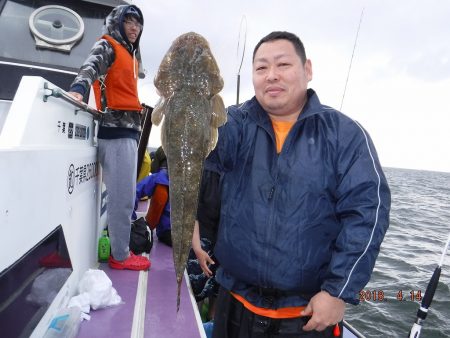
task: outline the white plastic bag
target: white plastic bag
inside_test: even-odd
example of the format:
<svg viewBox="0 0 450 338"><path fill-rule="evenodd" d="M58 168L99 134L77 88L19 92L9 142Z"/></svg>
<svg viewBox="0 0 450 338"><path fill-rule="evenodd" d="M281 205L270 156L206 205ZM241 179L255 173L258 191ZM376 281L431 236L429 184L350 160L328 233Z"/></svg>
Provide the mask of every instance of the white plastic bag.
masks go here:
<svg viewBox="0 0 450 338"><path fill-rule="evenodd" d="M111 281L104 271L96 269L88 269L83 276L79 284L79 290L80 294L87 293L89 296L89 301L91 308L95 310L102 308L119 304L122 300L113 286ZM84 294L83 297L87 297Z"/></svg>
<svg viewBox="0 0 450 338"><path fill-rule="evenodd" d="M71 298L68 305L69 308L72 307L76 306L80 308L82 312L88 314L90 311L90 297L89 293L85 292Z"/></svg>

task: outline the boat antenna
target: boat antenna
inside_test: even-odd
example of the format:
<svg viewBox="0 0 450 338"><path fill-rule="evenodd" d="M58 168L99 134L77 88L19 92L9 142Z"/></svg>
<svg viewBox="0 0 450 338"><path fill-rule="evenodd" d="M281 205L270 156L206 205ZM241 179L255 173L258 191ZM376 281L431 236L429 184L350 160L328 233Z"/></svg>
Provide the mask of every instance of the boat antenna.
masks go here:
<svg viewBox="0 0 450 338"><path fill-rule="evenodd" d="M364 6L361 12L359 23L356 35L350 62L347 74L347 78L345 84L340 107L340 112L342 109L347 86L349 79L350 72L354 55L358 38L359 33L362 21L364 10Z"/></svg>
<svg viewBox="0 0 450 338"><path fill-rule="evenodd" d="M238 65L237 76L237 93L236 104L239 104L240 81L240 73L244 58L246 45L247 35L247 22L246 17L247 16L243 15L241 20L238 38L237 51L237 61ZM240 47L242 43L242 52L240 55ZM243 34L243 40L241 36L241 35ZM239 55L240 57L240 63L239 60Z"/></svg>
<svg viewBox="0 0 450 338"><path fill-rule="evenodd" d="M437 267L436 267L430 280L428 284L423 298L420 306L417 312L417 317L415 322L412 327L408 337L411 338L419 338L422 326L422 322L426 319L427 313L430 306L436 290L439 281L441 270L445 256L450 244L450 233L448 238Z"/></svg>

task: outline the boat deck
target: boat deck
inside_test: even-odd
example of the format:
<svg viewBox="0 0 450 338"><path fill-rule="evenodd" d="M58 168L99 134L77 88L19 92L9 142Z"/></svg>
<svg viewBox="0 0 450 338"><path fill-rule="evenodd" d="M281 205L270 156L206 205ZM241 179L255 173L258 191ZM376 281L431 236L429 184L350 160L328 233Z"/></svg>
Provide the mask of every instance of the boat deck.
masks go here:
<svg viewBox="0 0 450 338"><path fill-rule="evenodd" d="M101 264L99 268L105 271L111 280L114 287L122 298L123 303L117 306L91 311L91 320L82 322L79 333L77 338L106 337L124 338L133 337L160 338L183 337L191 338L206 337L196 306L195 301L185 282L182 283L180 311L176 312L176 281L173 265L171 248L155 240L150 256L152 266L148 272L141 272L111 269L107 264ZM353 338L357 336L350 331L348 327L344 327L343 338ZM146 274L148 278L147 286L142 282ZM140 292L139 284L146 289ZM145 309L145 311L139 310L140 306Z"/></svg>
<svg viewBox="0 0 450 338"><path fill-rule="evenodd" d="M184 280L182 284L180 308L178 314L176 308L176 281L171 248L155 240L150 255L152 266L148 272L124 271L110 269L107 264L101 264L99 268L105 271L111 280L114 287L122 298L123 303L117 306L91 311L91 321L83 321L78 335L79 338L101 337L113 337L117 338L134 336L151 338L180 337L206 337L201 322L194 299ZM141 282L147 278L147 283Z"/></svg>
<svg viewBox="0 0 450 338"><path fill-rule="evenodd" d="M113 337L117 338L128 337L162 338L183 337L189 338L206 337L198 310L193 295L186 282L187 275L185 275L181 290L180 311L176 312L176 281L171 248L159 242L154 234L154 243L150 255L151 267L148 272L141 272L111 269L106 263L100 264L99 268L105 271L111 280L113 286L122 298L123 303L117 306L91 311L91 320L82 322L79 333L77 338L106 337ZM363 337L352 331L352 328L345 322L343 338ZM138 217L144 216L148 207L148 201L141 201L136 212Z"/></svg>

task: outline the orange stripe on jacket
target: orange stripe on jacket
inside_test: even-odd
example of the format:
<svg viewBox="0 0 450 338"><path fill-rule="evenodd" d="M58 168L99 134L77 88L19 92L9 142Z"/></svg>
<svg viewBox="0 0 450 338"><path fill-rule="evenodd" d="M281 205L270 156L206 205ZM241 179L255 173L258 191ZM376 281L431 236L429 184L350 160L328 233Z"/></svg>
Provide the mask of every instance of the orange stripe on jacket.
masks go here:
<svg viewBox="0 0 450 338"><path fill-rule="evenodd" d="M150 205L145 218L151 230L155 229L157 225L158 225L166 204L168 200L168 187L164 185L157 184L151 198Z"/></svg>

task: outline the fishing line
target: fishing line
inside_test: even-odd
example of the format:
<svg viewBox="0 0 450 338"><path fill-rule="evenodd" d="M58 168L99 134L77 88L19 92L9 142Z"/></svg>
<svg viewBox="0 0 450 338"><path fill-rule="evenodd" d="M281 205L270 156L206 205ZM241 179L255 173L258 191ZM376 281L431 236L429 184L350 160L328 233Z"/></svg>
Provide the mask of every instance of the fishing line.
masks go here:
<svg viewBox="0 0 450 338"><path fill-rule="evenodd" d="M244 58L246 45L247 35L247 22L246 17L247 16L243 15L241 20L238 38L237 51L237 61L238 65L237 70L237 95L236 104L239 104L240 78L240 73ZM239 53L241 42L241 33L245 34L244 35L243 42L243 48L240 60L240 62L239 63L239 58L240 54Z"/></svg>
<svg viewBox="0 0 450 338"><path fill-rule="evenodd" d="M341 112L344 100L344 99L346 92L347 85L349 80L349 77L352 65L354 55L357 43L359 33L362 21L364 10L364 6L363 8L361 14L359 23L356 35L352 53L346 80L345 85L340 107L340 110Z"/></svg>
<svg viewBox="0 0 450 338"><path fill-rule="evenodd" d="M440 261L438 266L441 267L443 264L444 258L450 244L450 233L445 247L444 248Z"/></svg>
<svg viewBox="0 0 450 338"><path fill-rule="evenodd" d="M450 244L450 233L444 248L438 265L435 269L426 289L425 294L423 298L417 314L416 320L408 336L410 338L418 338L420 335L422 326L422 322L426 319L427 314L436 290L439 280L442 265L447 251Z"/></svg>

